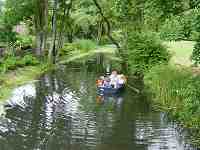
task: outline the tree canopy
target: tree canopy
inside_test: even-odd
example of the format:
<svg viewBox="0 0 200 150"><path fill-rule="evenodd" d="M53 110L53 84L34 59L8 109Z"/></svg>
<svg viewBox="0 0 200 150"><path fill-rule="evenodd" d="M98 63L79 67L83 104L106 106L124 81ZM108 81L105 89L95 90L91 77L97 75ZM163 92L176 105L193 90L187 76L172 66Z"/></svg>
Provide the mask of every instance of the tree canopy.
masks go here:
<svg viewBox="0 0 200 150"><path fill-rule="evenodd" d="M200 2L196 0L122 0L80 0L29 0L31 1L23 0L7 0L4 2L1 1L0 5L4 3L4 10L0 9L2 11L1 20L5 34L1 33L1 37L7 42L17 40L16 38L8 38L13 37L15 33L12 28L22 22L26 24L31 35L35 37L34 44L37 56L44 56L46 51L48 51L49 55L56 58L58 52L66 42L71 43L78 39L89 39L101 44L114 44L118 49L119 56L124 60L124 65L128 63L127 57L129 41L129 33L134 33L154 32L163 40L198 40L199 28L199 10Z"/></svg>

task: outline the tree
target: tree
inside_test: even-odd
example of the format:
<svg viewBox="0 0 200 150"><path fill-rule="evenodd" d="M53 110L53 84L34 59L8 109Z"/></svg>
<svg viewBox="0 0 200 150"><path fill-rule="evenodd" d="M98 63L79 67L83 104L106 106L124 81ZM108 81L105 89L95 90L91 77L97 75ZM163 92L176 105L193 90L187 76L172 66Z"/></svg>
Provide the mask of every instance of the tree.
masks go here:
<svg viewBox="0 0 200 150"><path fill-rule="evenodd" d="M4 25L9 31L7 32L12 32L13 27L21 22L25 22L30 20L30 21L34 23L35 28L36 42L36 53L39 57L40 56L42 55L45 48L47 35L48 29L48 0L29 0L31 1L23 0L17 0L19 1L13 0L6 0L5 5L4 20L3 18Z"/></svg>
<svg viewBox="0 0 200 150"><path fill-rule="evenodd" d="M55 64L56 58L56 46L57 30L57 14L58 0L54 0L53 3L53 8L52 23L52 45L49 51L48 57L50 65L51 63Z"/></svg>
<svg viewBox="0 0 200 150"><path fill-rule="evenodd" d="M36 53L38 56L42 56L46 47L46 43L48 30L48 0L33 0L35 1L34 18L35 29L36 39Z"/></svg>
<svg viewBox="0 0 200 150"><path fill-rule="evenodd" d="M62 15L60 15L59 33L58 38L58 44L57 48L59 49L63 47L64 33L63 33L66 29L66 21L69 29L70 27L71 29L70 22L71 21L72 21L70 17L70 12L72 8L73 2L73 0L67 1L63 0L61 3L63 9L62 11ZM72 37L71 32L69 32L67 31L68 40L71 44L73 40Z"/></svg>
<svg viewBox="0 0 200 150"><path fill-rule="evenodd" d="M168 63L169 59L170 59L170 55L165 46L163 46L161 40L159 40L159 38L155 33L147 32L129 32L128 35L127 43L128 61L129 71L130 73L134 73L139 76L142 77L143 77L143 73L150 70L152 67L159 64Z"/></svg>

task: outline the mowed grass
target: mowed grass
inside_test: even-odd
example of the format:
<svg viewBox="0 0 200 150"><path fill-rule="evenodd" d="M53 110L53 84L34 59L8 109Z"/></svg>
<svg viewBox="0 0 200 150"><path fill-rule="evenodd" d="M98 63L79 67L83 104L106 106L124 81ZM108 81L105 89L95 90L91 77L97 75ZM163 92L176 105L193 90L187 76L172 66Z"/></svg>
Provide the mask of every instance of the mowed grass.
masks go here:
<svg viewBox="0 0 200 150"><path fill-rule="evenodd" d="M192 62L190 58L192 54L193 48L195 44L195 42L191 41L173 41L171 42L164 42L164 43L168 48L172 54L172 56L171 63L174 64L182 65L187 66L191 66L192 64Z"/></svg>

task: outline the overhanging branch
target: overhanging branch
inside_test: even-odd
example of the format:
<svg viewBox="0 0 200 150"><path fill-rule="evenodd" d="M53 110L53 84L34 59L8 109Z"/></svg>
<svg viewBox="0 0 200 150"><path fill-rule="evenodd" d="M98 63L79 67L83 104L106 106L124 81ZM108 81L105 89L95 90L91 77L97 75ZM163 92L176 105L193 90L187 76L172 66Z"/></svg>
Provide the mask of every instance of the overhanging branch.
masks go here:
<svg viewBox="0 0 200 150"><path fill-rule="evenodd" d="M114 45L116 45L117 48L120 53L121 49L121 48L118 42L112 37L111 32L111 25L107 17L105 16L101 7L97 1L98 0L93 0L94 3L97 8L98 8L99 12L99 13L105 22L107 26L108 31L107 34L108 37Z"/></svg>

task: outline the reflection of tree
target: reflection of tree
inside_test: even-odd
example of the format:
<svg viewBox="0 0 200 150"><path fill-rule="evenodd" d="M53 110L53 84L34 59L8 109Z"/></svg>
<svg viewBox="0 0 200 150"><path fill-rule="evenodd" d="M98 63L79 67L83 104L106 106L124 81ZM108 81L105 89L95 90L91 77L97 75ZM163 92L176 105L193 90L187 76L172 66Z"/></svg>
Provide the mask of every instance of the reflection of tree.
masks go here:
<svg viewBox="0 0 200 150"><path fill-rule="evenodd" d="M50 79L44 77L40 81L36 83L36 98L32 98L24 97L24 102L26 103L27 101L27 107L23 108L17 105L12 109L8 110L7 113L6 118L10 119L12 121L6 126L8 127L8 131L7 135L4 136L4 138L7 142L3 144L6 148L7 146L11 147L13 147L9 149L23 150L27 149L28 150L32 149L39 148L44 137L47 137L50 131L47 131L50 129L46 129L46 124L50 125L47 119L49 119L46 115L46 111L45 109L51 104L46 100L45 96L46 94L50 94L54 91L55 87L54 82ZM48 89L46 85L47 85L46 82L49 82L52 89Z"/></svg>
<svg viewBox="0 0 200 150"><path fill-rule="evenodd" d="M140 110L143 110L142 107L137 107L141 105L135 104L137 103L137 97L132 95L130 94L132 93L126 93L124 99L124 100L121 105L120 109L114 109L112 113L111 124L109 121L105 121L109 124L105 125L103 120L99 121L100 124L101 122L100 129L104 128L103 129L105 134L103 136L101 142L97 147L97 149L108 149L119 150L124 149L124 148L128 150L131 149L147 149L147 147L143 145L137 145L136 141L135 140L136 124L135 119L136 121L137 112L143 112ZM107 113L107 117L109 118L109 113ZM138 102L142 102L140 101L138 101ZM146 106L145 104L144 107Z"/></svg>
<svg viewBox="0 0 200 150"><path fill-rule="evenodd" d="M157 128L162 126L159 116L153 115L149 109L148 101L144 95L134 95L131 91L127 90L125 94L120 97L104 97L104 100L100 104L96 103L96 96L97 96L95 84L96 73L87 71L83 69L75 70L61 70L52 72L43 76L40 81L35 84L36 88L36 98L24 97L24 102L26 107L17 106L7 111L6 119L4 121L0 121L0 132L3 138L0 137L0 150L30 150L34 149L43 150L63 150L67 149L70 150L103 149L107 150L130 149L146 150L148 147L147 143L149 139L144 134L151 135L151 132L155 132ZM5 128L4 132L1 130ZM158 134L165 134L161 132ZM167 140L164 137L163 140Z"/></svg>
<svg viewBox="0 0 200 150"><path fill-rule="evenodd" d="M41 103L40 99L37 99L38 97L34 100L31 98L26 99L23 101L32 101L32 105L24 109L18 106L16 106L12 109L8 111L6 117L11 120L11 125L12 127L8 129L10 130L14 130L14 132L10 131L5 137L8 145L12 146L11 150L12 149L19 149L21 150L31 148L29 149L33 149L35 145L37 140L40 136L37 135L40 123L41 115L40 117L42 103Z"/></svg>

